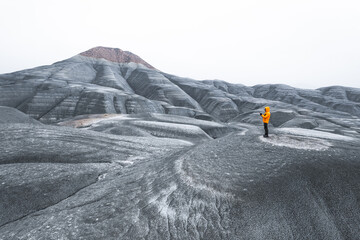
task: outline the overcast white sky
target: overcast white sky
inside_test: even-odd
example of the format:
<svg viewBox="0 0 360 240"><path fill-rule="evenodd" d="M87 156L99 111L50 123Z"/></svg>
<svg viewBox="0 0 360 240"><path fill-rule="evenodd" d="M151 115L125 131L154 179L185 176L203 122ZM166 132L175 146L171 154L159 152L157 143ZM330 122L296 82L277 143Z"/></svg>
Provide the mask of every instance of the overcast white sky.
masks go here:
<svg viewBox="0 0 360 240"><path fill-rule="evenodd" d="M301 88L315 88L332 85L360 87L360 1L333 0L234 0L208 1L198 0L104 0L99 1L87 0L0 0L0 74L50 64L65 59L96 46L114 47L130 51L138 55L158 69L168 73L200 80L207 79L219 79L234 83L241 83L249 86L266 83L282 83Z"/></svg>

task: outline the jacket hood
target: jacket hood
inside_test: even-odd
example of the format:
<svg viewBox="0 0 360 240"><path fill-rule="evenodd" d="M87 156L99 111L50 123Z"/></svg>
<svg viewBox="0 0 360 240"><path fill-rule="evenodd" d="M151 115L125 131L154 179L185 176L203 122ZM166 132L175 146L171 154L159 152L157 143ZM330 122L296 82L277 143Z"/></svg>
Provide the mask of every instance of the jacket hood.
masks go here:
<svg viewBox="0 0 360 240"><path fill-rule="evenodd" d="M265 108L265 112L270 112L270 107L266 106Z"/></svg>

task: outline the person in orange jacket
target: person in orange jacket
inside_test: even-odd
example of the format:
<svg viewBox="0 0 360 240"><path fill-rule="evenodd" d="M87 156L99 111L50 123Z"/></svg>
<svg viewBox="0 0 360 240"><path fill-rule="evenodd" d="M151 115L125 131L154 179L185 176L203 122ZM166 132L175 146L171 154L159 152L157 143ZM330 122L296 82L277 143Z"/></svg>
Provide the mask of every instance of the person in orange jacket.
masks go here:
<svg viewBox="0 0 360 240"><path fill-rule="evenodd" d="M263 137L268 137L268 125L271 113L270 115L270 109L267 105L265 108L265 114L260 113L260 115L263 119L265 134L264 133Z"/></svg>

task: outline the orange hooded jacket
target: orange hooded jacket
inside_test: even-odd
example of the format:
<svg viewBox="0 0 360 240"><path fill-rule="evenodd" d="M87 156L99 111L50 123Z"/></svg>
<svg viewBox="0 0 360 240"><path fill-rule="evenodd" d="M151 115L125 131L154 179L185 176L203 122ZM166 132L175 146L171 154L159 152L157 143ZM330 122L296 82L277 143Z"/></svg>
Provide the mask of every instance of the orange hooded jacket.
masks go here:
<svg viewBox="0 0 360 240"><path fill-rule="evenodd" d="M267 107L265 107L265 114L261 114L262 118L263 118L263 122L265 123L269 123L270 115L271 115L270 113L270 109L267 105Z"/></svg>

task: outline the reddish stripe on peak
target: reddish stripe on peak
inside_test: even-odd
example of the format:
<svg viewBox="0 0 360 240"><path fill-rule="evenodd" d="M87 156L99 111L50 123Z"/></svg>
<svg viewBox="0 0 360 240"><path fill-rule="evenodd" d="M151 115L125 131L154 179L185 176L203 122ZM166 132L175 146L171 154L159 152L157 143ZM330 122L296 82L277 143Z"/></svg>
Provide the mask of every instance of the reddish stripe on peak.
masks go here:
<svg viewBox="0 0 360 240"><path fill-rule="evenodd" d="M120 63L128 63L130 62L139 63L149 68L154 69L156 69L138 56L128 51L124 51L118 48L99 47L95 47L84 52L80 53L80 55L88 57L97 58L102 58L109 61Z"/></svg>

